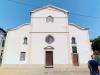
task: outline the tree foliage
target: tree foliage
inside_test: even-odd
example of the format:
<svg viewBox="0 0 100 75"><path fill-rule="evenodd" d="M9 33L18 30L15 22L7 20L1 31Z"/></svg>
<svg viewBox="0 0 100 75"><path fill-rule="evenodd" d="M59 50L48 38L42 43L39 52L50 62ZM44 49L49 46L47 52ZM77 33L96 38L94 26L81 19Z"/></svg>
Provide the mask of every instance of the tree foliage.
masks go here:
<svg viewBox="0 0 100 75"><path fill-rule="evenodd" d="M93 40L92 41L92 47L93 51L99 51L100 53L100 36L98 37Z"/></svg>

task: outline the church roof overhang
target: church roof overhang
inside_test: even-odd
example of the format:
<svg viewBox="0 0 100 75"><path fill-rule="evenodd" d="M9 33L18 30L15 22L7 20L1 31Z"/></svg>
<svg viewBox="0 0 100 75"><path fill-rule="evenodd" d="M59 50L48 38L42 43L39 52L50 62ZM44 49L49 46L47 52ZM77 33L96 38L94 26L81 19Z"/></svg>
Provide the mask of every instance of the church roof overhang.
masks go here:
<svg viewBox="0 0 100 75"><path fill-rule="evenodd" d="M18 26L14 28L9 29L6 31L11 31L16 30L24 26L29 25L31 24L29 23L25 23L23 24Z"/></svg>
<svg viewBox="0 0 100 75"><path fill-rule="evenodd" d="M89 30L89 28L85 28L78 25L74 23L69 23L69 25L71 25L79 29L84 30Z"/></svg>
<svg viewBox="0 0 100 75"><path fill-rule="evenodd" d="M39 8L35 10L31 11L31 13L34 13L43 9L49 8L49 7L60 11L64 13L70 14L69 13L68 11L61 8L57 7L53 5L48 5L46 6L45 6L41 8Z"/></svg>

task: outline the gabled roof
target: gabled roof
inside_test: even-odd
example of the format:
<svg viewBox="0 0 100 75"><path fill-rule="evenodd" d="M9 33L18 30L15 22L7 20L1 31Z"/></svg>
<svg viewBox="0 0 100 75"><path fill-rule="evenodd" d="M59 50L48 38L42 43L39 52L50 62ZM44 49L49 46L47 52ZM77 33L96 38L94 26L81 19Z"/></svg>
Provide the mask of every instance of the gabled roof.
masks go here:
<svg viewBox="0 0 100 75"><path fill-rule="evenodd" d="M68 24L76 27L79 29L84 30L88 30L90 28L85 28L81 27L78 25L74 23L70 23Z"/></svg>
<svg viewBox="0 0 100 75"><path fill-rule="evenodd" d="M45 6L41 8L39 8L35 10L31 11L31 13L33 13L47 8L52 8L60 11L64 13L68 13L69 12L65 10L60 8L53 5L48 5L46 6Z"/></svg>

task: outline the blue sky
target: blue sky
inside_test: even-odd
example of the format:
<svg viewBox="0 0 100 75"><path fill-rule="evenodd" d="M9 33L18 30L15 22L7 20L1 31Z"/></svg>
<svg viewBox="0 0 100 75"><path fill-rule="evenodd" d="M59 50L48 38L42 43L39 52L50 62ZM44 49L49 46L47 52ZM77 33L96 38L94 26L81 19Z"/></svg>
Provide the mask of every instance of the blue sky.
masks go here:
<svg viewBox="0 0 100 75"><path fill-rule="evenodd" d="M0 27L6 29L12 28L24 23L30 22L30 11L32 11L33 10L49 4L51 4L59 7L69 11L70 15L69 16L69 22L72 22L78 24L79 26L89 28L89 32L90 36L91 39L96 38L98 36L100 36L100 0L0 0Z"/></svg>

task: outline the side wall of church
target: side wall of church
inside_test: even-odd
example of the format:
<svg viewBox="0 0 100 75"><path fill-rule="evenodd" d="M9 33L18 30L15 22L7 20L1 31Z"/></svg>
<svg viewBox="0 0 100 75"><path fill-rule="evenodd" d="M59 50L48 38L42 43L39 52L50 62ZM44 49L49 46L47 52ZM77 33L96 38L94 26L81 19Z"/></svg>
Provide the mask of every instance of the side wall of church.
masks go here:
<svg viewBox="0 0 100 75"><path fill-rule="evenodd" d="M76 38L76 45L75 46L77 47L77 51L79 55L79 64L86 64L89 62L87 61L91 59L91 48L89 40L89 35L88 30L83 30L78 28L78 27L71 25L69 25L69 29L70 35L69 33L70 37L70 39L71 41L73 36L74 37ZM72 44L70 41L71 46L72 48Z"/></svg>
<svg viewBox="0 0 100 75"><path fill-rule="evenodd" d="M28 43L26 46L24 43L24 37L25 37L29 38L30 36L30 32L29 34L30 30L30 25L25 25L27 26L24 26L18 29L10 31L8 31L6 41L4 52L2 65L3 64L27 64L28 62L28 57L29 53L28 52L29 48L29 44L30 40L28 38ZM23 62L24 61L20 61L20 52L26 52L26 57L27 57L25 61Z"/></svg>

